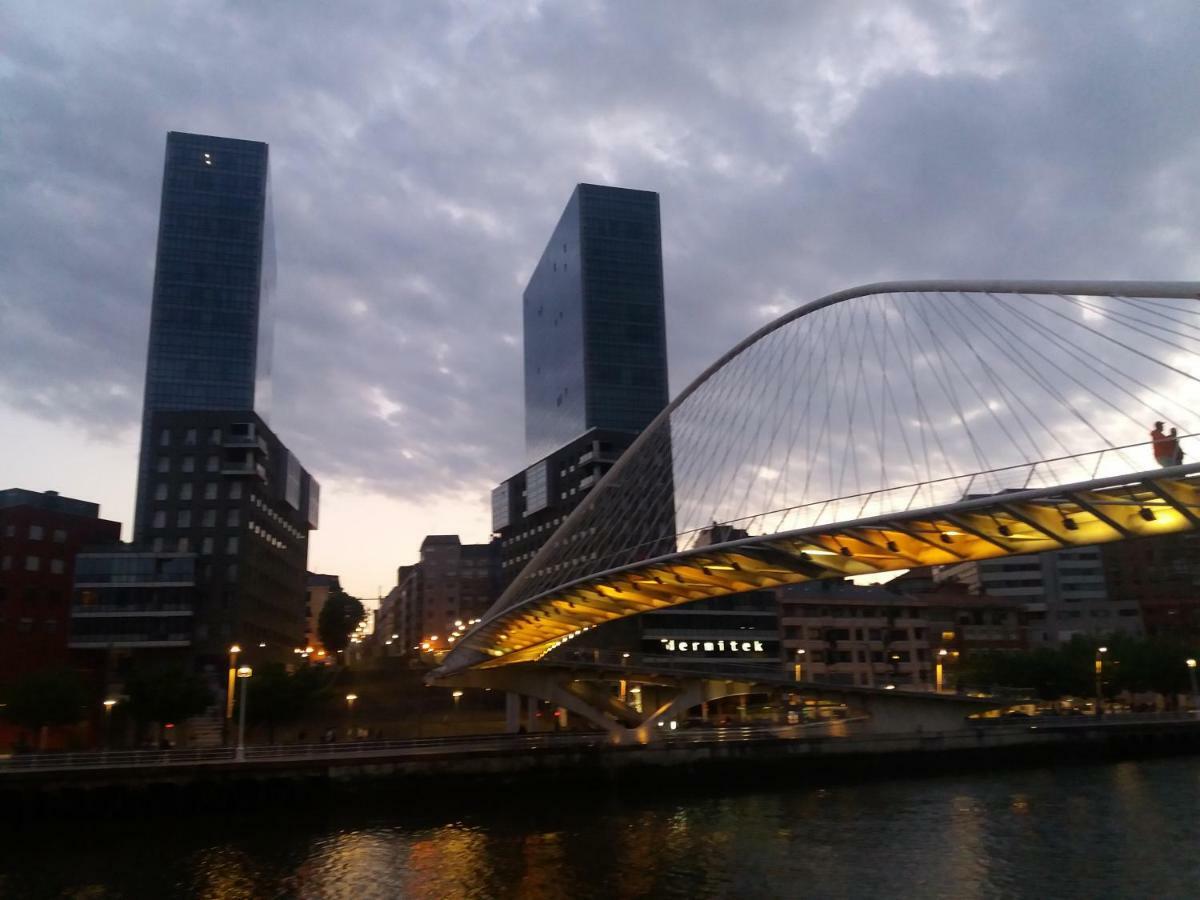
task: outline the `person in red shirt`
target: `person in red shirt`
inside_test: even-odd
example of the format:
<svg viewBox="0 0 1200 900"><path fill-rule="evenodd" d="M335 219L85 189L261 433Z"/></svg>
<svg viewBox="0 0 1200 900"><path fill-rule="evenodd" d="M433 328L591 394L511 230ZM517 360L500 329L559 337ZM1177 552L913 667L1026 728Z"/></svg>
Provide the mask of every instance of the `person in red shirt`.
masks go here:
<svg viewBox="0 0 1200 900"><path fill-rule="evenodd" d="M1150 434L1153 452L1156 463L1164 467L1174 465L1174 458L1177 450L1178 442L1170 437L1163 431L1164 423L1159 421L1154 424L1154 429Z"/></svg>

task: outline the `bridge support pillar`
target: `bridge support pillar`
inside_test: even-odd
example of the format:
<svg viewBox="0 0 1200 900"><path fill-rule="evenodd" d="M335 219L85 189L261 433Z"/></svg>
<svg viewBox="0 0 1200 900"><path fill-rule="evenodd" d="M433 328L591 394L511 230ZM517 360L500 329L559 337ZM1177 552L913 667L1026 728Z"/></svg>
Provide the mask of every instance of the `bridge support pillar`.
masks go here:
<svg viewBox="0 0 1200 900"><path fill-rule="evenodd" d="M505 732L511 734L515 734L520 731L521 721L521 699L520 695L512 692L507 692L505 696L506 701L505 712Z"/></svg>

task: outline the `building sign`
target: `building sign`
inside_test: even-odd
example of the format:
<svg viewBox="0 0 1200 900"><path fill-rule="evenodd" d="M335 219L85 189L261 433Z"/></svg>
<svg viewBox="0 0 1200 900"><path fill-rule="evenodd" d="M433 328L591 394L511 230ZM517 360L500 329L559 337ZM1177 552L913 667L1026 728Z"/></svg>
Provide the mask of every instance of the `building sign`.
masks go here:
<svg viewBox="0 0 1200 900"><path fill-rule="evenodd" d="M733 655L739 655L743 653L765 653L763 642L759 640L738 640L734 639L694 640L660 639L663 648L669 652L684 653L725 653Z"/></svg>

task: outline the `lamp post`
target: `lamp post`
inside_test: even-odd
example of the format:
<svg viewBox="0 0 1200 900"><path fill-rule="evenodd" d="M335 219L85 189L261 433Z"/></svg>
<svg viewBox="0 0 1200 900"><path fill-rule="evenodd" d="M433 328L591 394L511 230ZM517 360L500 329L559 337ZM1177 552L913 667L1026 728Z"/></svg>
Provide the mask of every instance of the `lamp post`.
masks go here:
<svg viewBox="0 0 1200 900"><path fill-rule="evenodd" d="M1200 716L1200 689L1197 682L1197 660L1189 657L1186 661L1189 673L1192 696L1193 715Z"/></svg>
<svg viewBox="0 0 1200 900"><path fill-rule="evenodd" d="M353 720L354 703L358 699L358 695L354 693L348 693L345 697L347 703L348 715L348 735L351 740L355 737L354 733Z"/></svg>
<svg viewBox="0 0 1200 900"><path fill-rule="evenodd" d="M803 659L807 650L802 648L795 651L794 676L795 683L802 681L802 673Z"/></svg>
<svg viewBox="0 0 1200 900"><path fill-rule="evenodd" d="M1108 647L1102 646L1097 648L1095 658L1095 684L1096 702L1095 716L1098 718L1103 715L1103 699L1102 692L1103 670L1103 657L1107 652Z"/></svg>
<svg viewBox="0 0 1200 900"><path fill-rule="evenodd" d="M935 671L936 679L936 692L940 693L943 692L944 682L944 664L949 653L945 648L938 651Z"/></svg>
<svg viewBox="0 0 1200 900"><path fill-rule="evenodd" d="M235 758L239 761L244 761L245 756L244 749L245 727L248 698L248 682L254 671L248 666L241 666L236 671L236 677L242 681L241 699L239 713L239 725L236 752Z"/></svg>
<svg viewBox="0 0 1200 900"><path fill-rule="evenodd" d="M110 741L113 731L113 709L116 705L116 700L106 700L104 703L104 749L108 750ZM1192 683L1195 684L1195 676L1192 676Z"/></svg>
<svg viewBox="0 0 1200 900"><path fill-rule="evenodd" d="M454 690L452 694L455 718L457 719L459 710L460 701L464 692L461 690Z"/></svg>
<svg viewBox="0 0 1200 900"><path fill-rule="evenodd" d="M229 649L229 663L227 677L227 690L225 719L226 743L228 739L228 734L233 717L235 690L235 680L237 676L237 660L242 648L237 644L233 644Z"/></svg>

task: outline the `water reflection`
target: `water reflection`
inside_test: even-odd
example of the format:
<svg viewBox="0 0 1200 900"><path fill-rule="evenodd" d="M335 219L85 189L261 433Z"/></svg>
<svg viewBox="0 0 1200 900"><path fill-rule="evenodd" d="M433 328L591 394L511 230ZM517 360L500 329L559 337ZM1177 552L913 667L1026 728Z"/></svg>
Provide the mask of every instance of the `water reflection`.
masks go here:
<svg viewBox="0 0 1200 900"><path fill-rule="evenodd" d="M884 896L979 898L1018 896L1189 897L1200 883L1200 828L1193 813L1200 798L1200 760L1101 766L711 795L700 784L686 796L646 798L644 788L622 794L546 791L545 796L450 810L433 801L357 802L334 815L271 814L122 821L110 829L42 824L5 845L0 873L0 897L128 898L185 896L229 900L244 898L411 898L864 897Z"/></svg>

